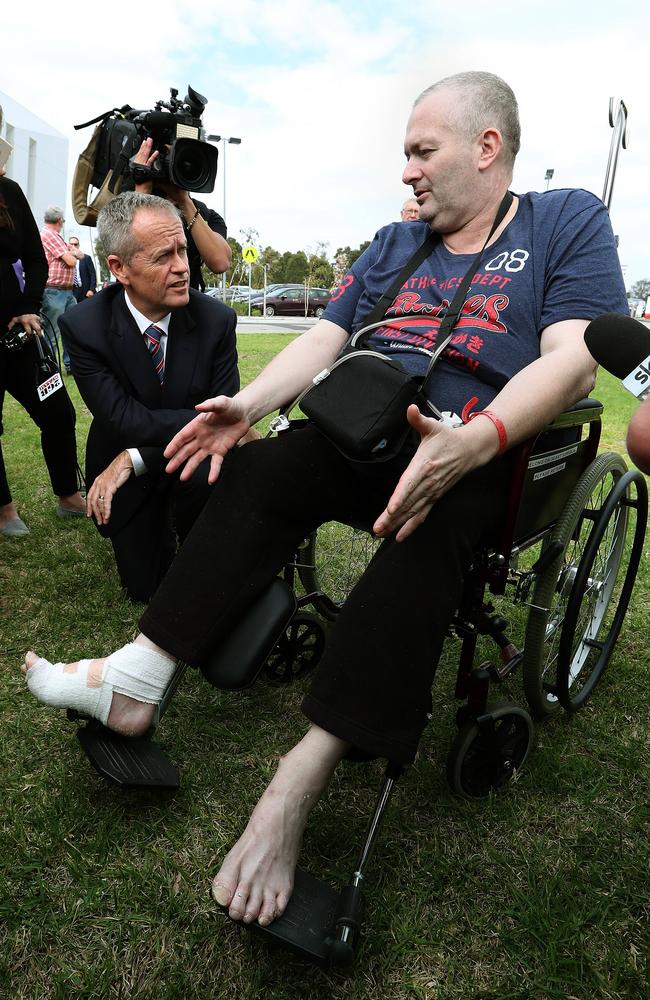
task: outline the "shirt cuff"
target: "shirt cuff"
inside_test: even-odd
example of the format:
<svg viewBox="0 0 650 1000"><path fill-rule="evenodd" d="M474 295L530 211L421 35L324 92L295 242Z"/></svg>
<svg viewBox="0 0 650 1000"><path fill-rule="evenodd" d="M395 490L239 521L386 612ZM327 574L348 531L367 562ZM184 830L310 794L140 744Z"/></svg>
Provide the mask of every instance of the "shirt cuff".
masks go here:
<svg viewBox="0 0 650 1000"><path fill-rule="evenodd" d="M134 474L137 477L147 473L147 468L138 449L134 448L126 448L132 462Z"/></svg>

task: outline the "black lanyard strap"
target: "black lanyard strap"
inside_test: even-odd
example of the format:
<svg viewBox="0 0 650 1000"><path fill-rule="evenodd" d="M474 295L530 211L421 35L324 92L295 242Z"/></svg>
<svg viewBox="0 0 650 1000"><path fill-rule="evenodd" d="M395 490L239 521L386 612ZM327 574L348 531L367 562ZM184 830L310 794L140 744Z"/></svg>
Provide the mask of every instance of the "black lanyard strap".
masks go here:
<svg viewBox="0 0 650 1000"><path fill-rule="evenodd" d="M457 290L451 303L441 323L436 340L435 349L422 383L423 388L428 379L438 358L450 339L474 275L477 271L486 248L511 206L513 199L512 193L508 190L502 200L489 233L482 248L472 262ZM406 280L433 251L440 240L440 234L434 234L430 229L425 240L406 263L388 289L380 298L366 318L362 328L351 338L350 345L360 349L371 334L378 326Z"/></svg>

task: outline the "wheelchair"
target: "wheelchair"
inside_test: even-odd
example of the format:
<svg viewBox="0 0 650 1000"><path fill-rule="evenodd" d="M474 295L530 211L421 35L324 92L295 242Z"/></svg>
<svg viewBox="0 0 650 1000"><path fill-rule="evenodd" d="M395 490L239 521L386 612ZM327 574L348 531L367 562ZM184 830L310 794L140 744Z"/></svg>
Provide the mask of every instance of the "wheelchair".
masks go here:
<svg viewBox="0 0 650 1000"><path fill-rule="evenodd" d="M516 449L511 485L500 534L476 553L465 581L460 607L450 625L450 635L461 641L454 695L461 703L456 715L458 730L447 759L447 778L452 791L468 799L482 799L508 783L525 763L533 743L533 722L563 711L574 713L586 704L610 659L626 613L643 549L648 507L646 479L639 471L628 469L620 454L598 453L603 405L588 398L559 416L543 432ZM303 542L292 559L202 670L207 680L218 688L235 689L250 686L263 668L276 683L304 675L316 665L326 642L327 630L379 543L363 527L327 524ZM294 891L285 913L267 928L249 927L320 964L346 965L352 959L361 927L361 888L378 833L402 765L389 761L351 883L340 892L298 868ZM177 788L179 774L150 736L137 739L120 738L93 721L78 730L78 738L99 774L123 786ZM490 701L490 688L520 670L528 711L515 703ZM512 640L510 623L495 607L492 598L510 600L524 636L519 645ZM185 670L180 665L154 720L154 732ZM496 655L476 664L479 641L489 643Z"/></svg>

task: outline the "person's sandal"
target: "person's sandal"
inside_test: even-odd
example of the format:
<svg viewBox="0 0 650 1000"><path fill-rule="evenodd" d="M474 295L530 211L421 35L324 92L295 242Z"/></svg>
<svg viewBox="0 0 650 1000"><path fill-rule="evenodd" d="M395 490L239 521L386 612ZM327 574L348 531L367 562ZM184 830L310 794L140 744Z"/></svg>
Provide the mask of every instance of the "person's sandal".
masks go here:
<svg viewBox="0 0 650 1000"><path fill-rule="evenodd" d="M4 526L0 528L0 534L6 537L22 537L30 533L30 530L19 516L8 521Z"/></svg>
<svg viewBox="0 0 650 1000"><path fill-rule="evenodd" d="M59 505L57 509L57 516L63 518L74 517L86 517L86 511L84 510L70 509Z"/></svg>

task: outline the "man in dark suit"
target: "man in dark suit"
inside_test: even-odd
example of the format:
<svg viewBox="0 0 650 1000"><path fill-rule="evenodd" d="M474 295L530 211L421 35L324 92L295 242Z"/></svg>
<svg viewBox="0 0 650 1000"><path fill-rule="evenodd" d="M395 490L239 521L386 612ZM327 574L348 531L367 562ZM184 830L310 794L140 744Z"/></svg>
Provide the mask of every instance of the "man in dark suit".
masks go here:
<svg viewBox="0 0 650 1000"><path fill-rule="evenodd" d="M88 511L101 533L111 539L122 584L131 600L146 601L152 596L175 554L176 534L182 542L208 497L207 466L186 482L166 473L163 450L173 435L196 415L194 405L208 397L234 394L239 388L235 334L236 314L217 300L190 289L186 239L178 212L168 200L132 192L115 197L99 214L98 232L107 254L107 263L117 282L68 312L61 325L78 388L93 417L86 448L86 475L88 484Z"/></svg>
<svg viewBox="0 0 650 1000"><path fill-rule="evenodd" d="M95 293L97 282L94 264L90 255L84 254L77 262L73 287L72 290L74 298L79 303L88 297L92 297ZM80 245L78 237L74 236L69 239L68 244L70 250L80 252Z"/></svg>

